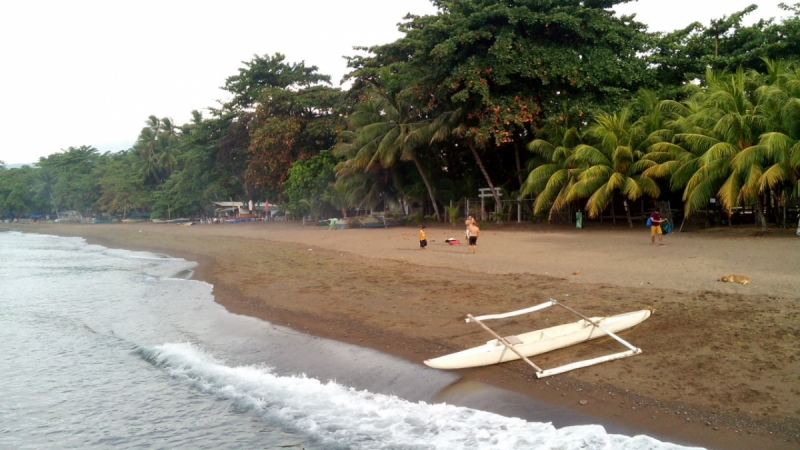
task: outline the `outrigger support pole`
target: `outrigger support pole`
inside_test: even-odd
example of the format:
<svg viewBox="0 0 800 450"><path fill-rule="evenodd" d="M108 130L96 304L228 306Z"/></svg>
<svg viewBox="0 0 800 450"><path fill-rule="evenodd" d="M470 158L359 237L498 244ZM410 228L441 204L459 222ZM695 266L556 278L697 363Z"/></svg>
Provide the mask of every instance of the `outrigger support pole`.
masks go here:
<svg viewBox="0 0 800 450"><path fill-rule="evenodd" d="M551 298L549 301L533 307L507 313L499 314L486 315L475 317L469 314L467 315L466 322L475 322L487 331L509 350L514 353L536 370L536 377L541 378L596 364L607 361L623 358L641 353L641 349L635 347L611 331L605 328L596 321L578 312L572 308L563 304L556 300ZM577 315L583 319L588 323L604 332L628 348L628 351L608 355L564 365L550 369L544 370L539 367L515 348L511 342L501 336L484 324L481 320L485 320L506 318L528 313L546 308L553 305L558 305Z"/></svg>
<svg viewBox="0 0 800 450"><path fill-rule="evenodd" d="M467 321L473 321L479 325L491 334L501 343L507 348L516 354L536 370L537 374L543 372L543 370L537 366L529 359L514 348L507 340L496 333L491 329L485 325L478 319L469 314L467 316Z"/></svg>
<svg viewBox="0 0 800 450"><path fill-rule="evenodd" d="M536 311L546 308L558 303L556 300L550 299L550 300L541 304L531 307L524 309L501 314L497 314L483 315L476 318L469 315L465 322L469 323L472 320L485 320L506 318L530 313Z"/></svg>
<svg viewBox="0 0 800 450"><path fill-rule="evenodd" d="M609 330L606 329L599 324L582 314L576 311L570 307L563 304L554 299L550 299L553 303L562 307L572 312L588 322L589 323L603 331L610 336L631 350L635 354L641 353L640 349L633 346L629 343Z"/></svg>

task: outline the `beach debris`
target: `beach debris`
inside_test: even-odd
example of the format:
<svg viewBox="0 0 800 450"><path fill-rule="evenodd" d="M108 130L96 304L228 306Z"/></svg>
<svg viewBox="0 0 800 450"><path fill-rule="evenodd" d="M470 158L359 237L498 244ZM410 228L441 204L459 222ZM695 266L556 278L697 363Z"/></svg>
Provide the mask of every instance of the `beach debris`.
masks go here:
<svg viewBox="0 0 800 450"><path fill-rule="evenodd" d="M581 272L578 270L577 270L573 272L572 275L579 275Z"/></svg>
<svg viewBox="0 0 800 450"><path fill-rule="evenodd" d="M584 405L588 404L588 400L580 400L579 403L580 405Z"/></svg>

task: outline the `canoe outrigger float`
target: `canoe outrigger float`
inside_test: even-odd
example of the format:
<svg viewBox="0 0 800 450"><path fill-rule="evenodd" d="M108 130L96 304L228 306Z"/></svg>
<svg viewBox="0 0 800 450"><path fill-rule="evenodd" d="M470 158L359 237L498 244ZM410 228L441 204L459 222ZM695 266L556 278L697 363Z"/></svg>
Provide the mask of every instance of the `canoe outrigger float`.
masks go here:
<svg viewBox="0 0 800 450"><path fill-rule="evenodd" d="M614 333L636 326L650 316L652 311L648 309L606 317L597 317L589 318L552 298L548 302L528 308L501 314L494 314L475 317L467 314L466 323L475 322L496 338L483 345L424 361L429 367L441 369L456 369L482 366L522 359L536 370L537 379L600 363L635 355L641 353L641 349L633 346ZM578 321L512 336L502 337L482 322L486 320L506 318L529 313L553 306L558 305L582 318ZM544 353L601 337L610 336L629 349L626 351L581 361L545 370L534 364L528 357Z"/></svg>

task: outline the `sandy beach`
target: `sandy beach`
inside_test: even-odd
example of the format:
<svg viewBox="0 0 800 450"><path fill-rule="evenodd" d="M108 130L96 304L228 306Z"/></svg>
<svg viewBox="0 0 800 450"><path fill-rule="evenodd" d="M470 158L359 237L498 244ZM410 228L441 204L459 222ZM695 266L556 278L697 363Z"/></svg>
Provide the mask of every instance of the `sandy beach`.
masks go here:
<svg viewBox="0 0 800 450"><path fill-rule="evenodd" d="M800 364L797 353L800 330L800 238L791 230L775 229L763 234L749 225L666 235L664 247L651 245L648 228L591 224L582 229L544 225L489 226L482 231L476 254L468 255L466 245L447 245L445 238L463 239L463 227L427 223L428 249L419 250L417 227L333 230L296 223L248 223L222 225L126 224L5 224L20 231L81 237L107 247L155 251L200 262L195 278L213 283L216 300L233 312L251 315L309 333L373 348L416 362L483 343L492 338L475 324L464 324L464 316L504 312L532 306L553 298L594 317L652 308L654 316L622 336L643 350L643 354L539 380L528 365L520 361L458 372L462 379L483 381L601 417L608 417L665 436L673 436L714 449L800 449ZM601 339L534 358L537 364L546 368L625 349L611 339ZM492 323L505 336L575 320L569 313L551 307L545 311ZM719 282L720 276L740 273L750 278L749 285Z"/></svg>

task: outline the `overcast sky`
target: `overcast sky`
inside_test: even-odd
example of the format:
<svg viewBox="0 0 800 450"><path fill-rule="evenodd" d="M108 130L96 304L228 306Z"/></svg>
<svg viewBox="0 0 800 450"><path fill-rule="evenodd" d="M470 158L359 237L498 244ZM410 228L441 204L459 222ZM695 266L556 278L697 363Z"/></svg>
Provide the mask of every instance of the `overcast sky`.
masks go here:
<svg viewBox="0 0 800 450"><path fill-rule="evenodd" d="M1 0L0 5L0 160L8 164L30 163L71 146L91 145L103 151L115 151L131 147L148 116L171 117L178 125L189 121L191 109L203 110L228 97L219 87L254 55L286 54L287 61L319 66L320 73L331 75L335 86L347 71L344 55L353 55L352 47L387 43L401 37L396 25L408 11L419 15L436 13L429 0L234 0L220 1L198 0ZM654 31L672 31L697 20L707 25L708 21L740 10L757 0L729 0L722 2L703 0L641 0L617 7L618 12L635 14ZM776 0L763 2L752 18L784 16Z"/></svg>

